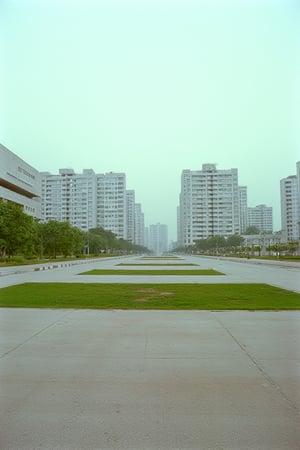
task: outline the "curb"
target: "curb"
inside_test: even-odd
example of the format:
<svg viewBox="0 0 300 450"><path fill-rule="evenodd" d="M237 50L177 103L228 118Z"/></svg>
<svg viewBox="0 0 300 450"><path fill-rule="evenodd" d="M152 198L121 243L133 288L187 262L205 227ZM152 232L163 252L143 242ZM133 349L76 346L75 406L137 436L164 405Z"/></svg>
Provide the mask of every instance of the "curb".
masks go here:
<svg viewBox="0 0 300 450"><path fill-rule="evenodd" d="M47 266L38 267L34 268L34 271L42 271L54 269L66 267L69 267L74 264L68 263L60 264L59 264Z"/></svg>

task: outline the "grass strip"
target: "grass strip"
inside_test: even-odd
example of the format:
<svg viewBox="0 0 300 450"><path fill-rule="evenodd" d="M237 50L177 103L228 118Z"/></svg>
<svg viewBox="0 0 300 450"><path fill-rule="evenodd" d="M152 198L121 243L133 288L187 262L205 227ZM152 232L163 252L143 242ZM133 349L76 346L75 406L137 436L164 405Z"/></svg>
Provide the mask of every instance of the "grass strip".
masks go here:
<svg viewBox="0 0 300 450"><path fill-rule="evenodd" d="M154 259L163 260L168 260L172 259L177 260L184 259L176 256L143 256L139 258L142 259L152 259L156 260Z"/></svg>
<svg viewBox="0 0 300 450"><path fill-rule="evenodd" d="M116 264L116 266L199 266L198 264L190 263L118 263L120 264Z"/></svg>
<svg viewBox="0 0 300 450"><path fill-rule="evenodd" d="M78 274L81 275L137 275L156 276L175 275L173 276L184 275L202 276L211 275L224 275L223 273L216 271L212 269L194 270L179 270L175 269L167 270L168 269L160 270L146 270L142 269L138 270L131 269L125 270L127 269L96 269L85 272Z"/></svg>
<svg viewBox="0 0 300 450"><path fill-rule="evenodd" d="M168 310L300 310L300 294L264 284L177 284L121 284L47 283L28 283L21 285L8 287L0 289L0 307L42 308L101 309L140 309L145 310L149 309Z"/></svg>

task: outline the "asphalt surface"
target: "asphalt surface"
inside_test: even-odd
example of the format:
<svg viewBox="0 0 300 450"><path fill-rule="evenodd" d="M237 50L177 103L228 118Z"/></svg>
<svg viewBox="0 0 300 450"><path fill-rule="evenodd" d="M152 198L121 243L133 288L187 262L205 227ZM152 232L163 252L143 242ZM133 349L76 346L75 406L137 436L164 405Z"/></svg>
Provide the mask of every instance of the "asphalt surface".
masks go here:
<svg viewBox="0 0 300 450"><path fill-rule="evenodd" d="M0 338L0 449L134 449L300 450L300 311L264 312L230 311L128 311L48 310L0 308ZM226 274L221 277L148 277L147 282L264 282L300 292L298 267L283 265L265 266L214 259L190 257L186 261L198 262L202 268L213 268ZM108 282L106 277L81 276L77 274L93 267L113 267L118 270L117 264L124 261L135 262L133 258L124 260L110 260L60 268L5 274L0 277L1 287L28 281L41 282L45 281L88 282ZM144 282L144 276L122 277L116 274L108 279L115 282Z"/></svg>

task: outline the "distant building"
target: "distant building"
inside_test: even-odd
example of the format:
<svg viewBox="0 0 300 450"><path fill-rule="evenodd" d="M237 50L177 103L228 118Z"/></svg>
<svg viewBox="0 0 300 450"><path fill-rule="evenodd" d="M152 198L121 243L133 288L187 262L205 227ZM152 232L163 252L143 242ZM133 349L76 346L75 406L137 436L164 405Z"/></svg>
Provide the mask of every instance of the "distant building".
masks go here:
<svg viewBox="0 0 300 450"><path fill-rule="evenodd" d="M279 247L282 240L282 232L277 232L275 233L264 233L252 235L242 235L243 239L244 239L243 246L249 247L248 252L263 256L273 254L276 252L276 246L277 248L277 252L279 251ZM274 247L271 251L270 247ZM254 248L258 246L260 248Z"/></svg>
<svg viewBox="0 0 300 450"><path fill-rule="evenodd" d="M299 160L296 164L297 170L297 175L298 191L298 217L300 222L300 162ZM299 232L299 239L300 237L300 230Z"/></svg>
<svg viewBox="0 0 300 450"><path fill-rule="evenodd" d="M249 207L247 211L248 211L248 226L254 226L258 228L260 232L273 233L273 208L262 204L255 207Z"/></svg>
<svg viewBox="0 0 300 450"><path fill-rule="evenodd" d="M298 217L297 221L298 227L298 234L299 248L300 246L300 162L299 160L296 164L297 172L297 178L298 192L297 196L298 200Z"/></svg>
<svg viewBox="0 0 300 450"><path fill-rule="evenodd" d="M280 180L281 209L281 224L282 228L283 238L285 242L297 241L300 237L300 186L300 160L297 163L297 175L292 175L287 177Z"/></svg>
<svg viewBox="0 0 300 450"><path fill-rule="evenodd" d="M135 191L133 190L126 190L126 206L127 216L126 214L127 220L127 240L131 242L135 242Z"/></svg>
<svg viewBox="0 0 300 450"><path fill-rule="evenodd" d="M146 227L145 225L144 230L144 246L149 249L149 227Z"/></svg>
<svg viewBox="0 0 300 450"><path fill-rule="evenodd" d="M45 172L41 172L42 212L42 219L45 223L50 220L67 221L73 226L75 226L84 231L91 229L96 227L96 177L93 169L85 170L80 174L76 174L73 169L59 169L59 174L55 175Z"/></svg>
<svg viewBox="0 0 300 450"><path fill-rule="evenodd" d="M40 176L39 172L12 152L2 145L0 143L0 199L20 205L25 213L35 218L40 219L41 217L41 195Z"/></svg>
<svg viewBox="0 0 300 450"><path fill-rule="evenodd" d="M138 245L145 246L145 233L144 218L144 214L142 211L142 207L140 203L136 203L135 205L134 224L134 243Z"/></svg>
<svg viewBox="0 0 300 450"><path fill-rule="evenodd" d="M226 237L235 234L240 234L240 193L238 183L238 173L237 169L223 170L217 170L215 164L202 164L202 170L190 171L192 170L183 170L181 178L181 188L178 215L178 245L193 245L195 241L213 236L220 235Z"/></svg>
<svg viewBox="0 0 300 450"><path fill-rule="evenodd" d="M138 245L144 246L144 214L142 211L142 205L139 203L135 203L135 190L126 190L126 206L127 228L127 240Z"/></svg>
<svg viewBox="0 0 300 450"><path fill-rule="evenodd" d="M91 169L84 170L81 174L75 173L73 169L59 169L59 173L54 175L47 172L41 173L42 219L45 223L50 220L66 221L84 231L97 227L101 227L114 233L117 237L139 244L143 241L144 231L140 229L145 225L140 203L136 206L134 190L126 190L126 174L120 173L97 174Z"/></svg>
<svg viewBox="0 0 300 450"><path fill-rule="evenodd" d="M240 232L241 234L245 232L248 226L248 211L247 190L247 186L239 186L239 200L240 220Z"/></svg>
<svg viewBox="0 0 300 450"><path fill-rule="evenodd" d="M117 173L111 172L106 174L100 174L96 175L97 181L97 203L96 207L97 213L97 225L105 229L111 231L119 238L127 239L126 197L126 177L125 173Z"/></svg>
<svg viewBox="0 0 300 450"><path fill-rule="evenodd" d="M149 230L149 239L148 248L154 252L154 253L159 255L164 253L168 251L168 229L167 225L158 223L150 225Z"/></svg>

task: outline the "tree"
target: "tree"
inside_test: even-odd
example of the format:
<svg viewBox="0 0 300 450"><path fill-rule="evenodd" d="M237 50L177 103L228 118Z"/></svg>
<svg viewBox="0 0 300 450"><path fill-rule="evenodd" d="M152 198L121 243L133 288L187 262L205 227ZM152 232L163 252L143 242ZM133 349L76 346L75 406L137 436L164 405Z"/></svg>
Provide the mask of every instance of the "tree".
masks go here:
<svg viewBox="0 0 300 450"><path fill-rule="evenodd" d="M34 246L36 234L36 226L34 218L24 213L21 206L8 202L4 202L0 199L0 235L1 255L2 257L6 255L12 256L18 252L28 255L32 254L34 251Z"/></svg>
<svg viewBox="0 0 300 450"><path fill-rule="evenodd" d="M79 229L75 227L72 227L72 239L73 249L73 253L77 255L82 253L83 251L84 244L85 238L85 233Z"/></svg>
<svg viewBox="0 0 300 450"><path fill-rule="evenodd" d="M41 257L45 252L49 256L56 258L57 252L59 245L59 222L51 220L46 223L40 224L40 233L39 233L41 241Z"/></svg>
<svg viewBox="0 0 300 450"><path fill-rule="evenodd" d="M56 258L59 253L65 256L69 256L77 253L81 253L84 245L84 233L76 227L71 226L69 222L62 222L51 220L46 223L39 224L39 236L40 240L41 254L45 253L49 256Z"/></svg>
<svg viewBox="0 0 300 450"><path fill-rule="evenodd" d="M92 251L92 253L100 253L101 249L107 251L108 249L112 249L117 247L117 239L115 234L109 230L106 230L101 227L96 227L98 228L91 229L89 230L89 234L97 238L93 240L94 244L99 251L95 252Z"/></svg>
<svg viewBox="0 0 300 450"><path fill-rule="evenodd" d="M200 239L195 242L196 251L203 252L204 252L209 249L209 244L207 239Z"/></svg>
<svg viewBox="0 0 300 450"><path fill-rule="evenodd" d="M201 253L204 252L209 251L218 252L218 251L226 246L226 241L224 237L222 236L211 236L211 237L204 239L197 240L195 243L195 250Z"/></svg>
<svg viewBox="0 0 300 450"><path fill-rule="evenodd" d="M231 235L233 236L229 236L226 242L226 245L229 247L235 247L233 248L239 247L243 244L244 240L244 238L242 236L238 235Z"/></svg>
<svg viewBox="0 0 300 450"><path fill-rule="evenodd" d="M260 229L255 226L248 226L244 234L247 235L255 235L260 234Z"/></svg>
<svg viewBox="0 0 300 450"><path fill-rule="evenodd" d="M208 239L208 247L213 250L217 252L226 246L226 241L224 237L222 236L213 236L209 238Z"/></svg>

